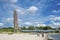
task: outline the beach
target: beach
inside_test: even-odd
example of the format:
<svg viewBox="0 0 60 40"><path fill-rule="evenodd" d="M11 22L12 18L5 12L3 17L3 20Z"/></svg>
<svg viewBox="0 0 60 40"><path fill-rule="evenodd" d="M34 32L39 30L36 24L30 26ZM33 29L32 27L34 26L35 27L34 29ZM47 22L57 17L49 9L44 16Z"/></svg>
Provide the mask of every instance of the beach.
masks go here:
<svg viewBox="0 0 60 40"><path fill-rule="evenodd" d="M37 35L38 34L32 34L26 33L22 33L20 34L10 34L12 35L6 34L0 34L0 40L47 40L47 38L46 34L44 34L45 36L43 38L41 34Z"/></svg>

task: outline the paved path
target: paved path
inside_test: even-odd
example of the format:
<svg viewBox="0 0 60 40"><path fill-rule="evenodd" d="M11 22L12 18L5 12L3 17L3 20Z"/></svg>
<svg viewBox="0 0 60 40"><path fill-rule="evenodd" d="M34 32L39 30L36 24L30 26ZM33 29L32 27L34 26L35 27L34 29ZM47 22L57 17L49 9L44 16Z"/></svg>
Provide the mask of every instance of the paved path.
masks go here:
<svg viewBox="0 0 60 40"><path fill-rule="evenodd" d="M35 35L37 34L14 34L10 35L6 34L0 34L0 40L46 40L46 36L44 37L41 36L41 34L39 34L40 36Z"/></svg>

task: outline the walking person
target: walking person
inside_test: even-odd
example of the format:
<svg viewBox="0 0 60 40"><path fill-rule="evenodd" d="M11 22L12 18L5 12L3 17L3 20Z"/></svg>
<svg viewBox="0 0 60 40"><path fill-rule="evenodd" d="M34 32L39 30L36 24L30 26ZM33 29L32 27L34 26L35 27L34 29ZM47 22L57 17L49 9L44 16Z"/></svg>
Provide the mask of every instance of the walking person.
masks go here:
<svg viewBox="0 0 60 40"><path fill-rule="evenodd" d="M42 33L42 37L44 37L44 33L42 31L41 35Z"/></svg>

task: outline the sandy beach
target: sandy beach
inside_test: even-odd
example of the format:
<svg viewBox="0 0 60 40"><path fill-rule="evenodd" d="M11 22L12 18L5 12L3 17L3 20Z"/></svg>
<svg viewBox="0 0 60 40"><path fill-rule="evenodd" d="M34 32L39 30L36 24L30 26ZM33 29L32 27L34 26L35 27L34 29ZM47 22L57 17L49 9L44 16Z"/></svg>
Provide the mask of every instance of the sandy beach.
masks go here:
<svg viewBox="0 0 60 40"><path fill-rule="evenodd" d="M20 34L14 34L10 35L6 34L0 34L0 40L46 40L47 39L46 36L46 34L43 38L41 34L40 33L38 37L37 34L32 34L26 33L22 33Z"/></svg>

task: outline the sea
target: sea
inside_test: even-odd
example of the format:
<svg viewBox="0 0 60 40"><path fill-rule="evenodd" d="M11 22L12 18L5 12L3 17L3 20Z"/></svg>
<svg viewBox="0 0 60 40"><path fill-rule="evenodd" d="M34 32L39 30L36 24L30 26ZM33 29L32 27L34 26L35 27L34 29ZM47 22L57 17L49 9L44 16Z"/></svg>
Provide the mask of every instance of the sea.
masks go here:
<svg viewBox="0 0 60 40"><path fill-rule="evenodd" d="M60 34L50 34L49 36L53 38L53 40L60 40Z"/></svg>
<svg viewBox="0 0 60 40"><path fill-rule="evenodd" d="M38 32L36 33L41 32L51 32L55 30L23 30L20 32ZM54 39L52 40L60 40L60 34L49 34L48 36L52 38Z"/></svg>

